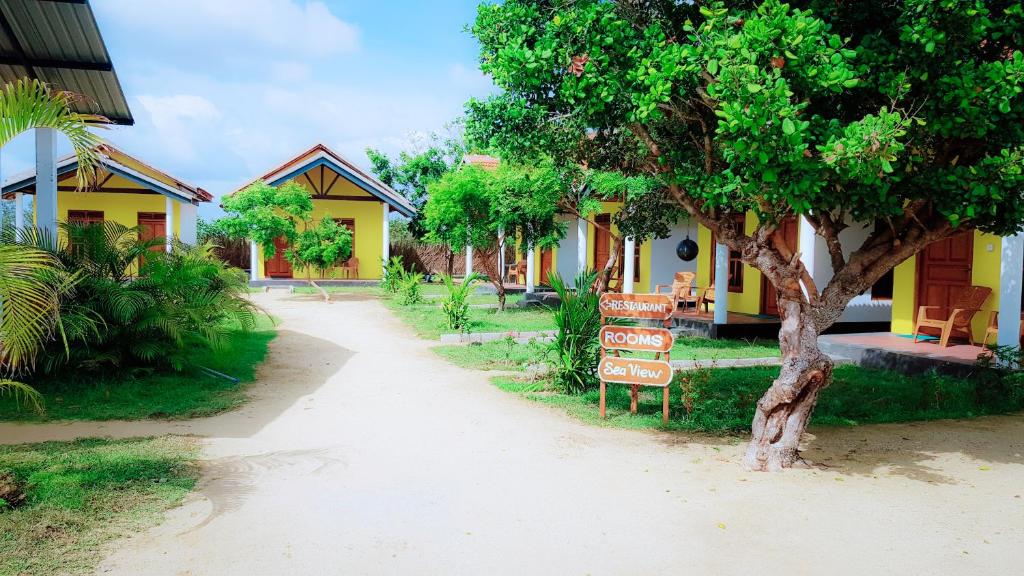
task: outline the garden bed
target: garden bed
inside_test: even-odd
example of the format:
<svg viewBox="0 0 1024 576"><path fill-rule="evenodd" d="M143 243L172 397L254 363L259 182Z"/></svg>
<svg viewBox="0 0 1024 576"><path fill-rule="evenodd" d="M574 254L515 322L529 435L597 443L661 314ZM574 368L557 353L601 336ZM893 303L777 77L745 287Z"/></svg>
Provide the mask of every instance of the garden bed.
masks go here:
<svg viewBox="0 0 1024 576"><path fill-rule="evenodd" d="M92 375L68 375L38 379L28 382L43 395L45 412L40 415L9 397L0 397L0 420L127 420L153 418L187 418L207 416L235 408L245 402L247 385L255 380L257 367L266 358L270 341L276 336L272 320L262 315L254 331L237 331L229 335L227 349L218 351L201 351L196 353L195 364L238 379L234 382L198 369L176 372L169 370L139 370L133 373L111 373Z"/></svg>
<svg viewBox="0 0 1024 576"><path fill-rule="evenodd" d="M115 539L137 533L159 522L164 511L178 504L193 487L197 478L198 443L194 440L177 436L147 439L103 440L98 439L0 447L0 473L23 489L25 500L16 508L0 507L0 574L20 575L91 574L102 559L106 544Z"/></svg>
<svg viewBox="0 0 1024 576"><path fill-rule="evenodd" d="M492 380L499 388L564 410L569 414L591 424L625 428L727 432L748 431L756 403L778 373L778 367L746 367L703 370L677 374L671 388L669 423L661 422L661 390L642 388L638 415L629 414L629 386L609 384L607 398L607 419L601 420L598 415L599 390L593 389L579 395L568 395L554 389L547 380L524 380L499 376ZM1019 382L1000 382L984 379L963 379L931 374L914 376L850 365L836 366L834 383L822 392L812 420L813 425L850 425L964 418L1015 412L1024 409L1024 386ZM683 403L683 384L689 386L690 410Z"/></svg>

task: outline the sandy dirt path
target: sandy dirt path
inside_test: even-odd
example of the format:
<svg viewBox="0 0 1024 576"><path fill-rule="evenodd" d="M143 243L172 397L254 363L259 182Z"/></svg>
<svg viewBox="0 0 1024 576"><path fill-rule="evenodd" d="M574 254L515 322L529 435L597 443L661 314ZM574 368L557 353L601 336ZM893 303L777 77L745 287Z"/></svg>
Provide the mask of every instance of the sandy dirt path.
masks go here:
<svg viewBox="0 0 1024 576"><path fill-rule="evenodd" d="M207 436L202 479L196 491L158 527L116 543L98 574L190 576L364 574L512 575L765 574L1020 574L1024 559L1024 416L989 418L972 421L817 430L806 455L830 468L755 475L738 466L743 446L734 440L594 428L490 386L484 374L457 368L439 359L375 300L324 303L292 296L258 295L258 302L284 321L254 390L254 401L238 411L194 422L0 426L4 442L72 438L76 436L192 433Z"/></svg>

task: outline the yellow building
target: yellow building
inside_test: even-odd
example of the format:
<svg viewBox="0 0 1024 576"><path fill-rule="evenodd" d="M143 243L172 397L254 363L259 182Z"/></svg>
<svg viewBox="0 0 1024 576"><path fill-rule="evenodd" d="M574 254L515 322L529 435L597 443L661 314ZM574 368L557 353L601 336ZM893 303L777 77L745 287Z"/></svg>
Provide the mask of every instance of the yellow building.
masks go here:
<svg viewBox="0 0 1024 576"><path fill-rule="evenodd" d="M197 231L197 207L200 202L209 202L213 197L203 189L180 180L106 143L102 148L96 181L80 189L76 172L79 164L73 154L59 159L56 163L57 196L56 201L57 220L64 222L95 223L113 221L128 227L141 227L142 238L177 238L186 243L195 244ZM9 178L2 187L3 198L16 202L17 227L22 228L28 224L22 221L24 196L36 194L36 172L32 170ZM38 209L40 204L37 200L33 205L34 220L38 220Z"/></svg>
<svg viewBox="0 0 1024 576"><path fill-rule="evenodd" d="M382 263L389 258L389 218L392 211L410 218L416 212L412 204L398 193L324 145L319 144L257 178L275 187L291 181L305 188L313 199L312 221L317 222L327 215L347 227L353 232L353 258L345 269L335 270L329 277L359 279L380 279L382 272ZM253 254L252 279L257 281L269 278L286 279L305 276L305 271L294 271L284 255L287 245L282 238L277 245L274 257L266 259L262 248L254 247Z"/></svg>

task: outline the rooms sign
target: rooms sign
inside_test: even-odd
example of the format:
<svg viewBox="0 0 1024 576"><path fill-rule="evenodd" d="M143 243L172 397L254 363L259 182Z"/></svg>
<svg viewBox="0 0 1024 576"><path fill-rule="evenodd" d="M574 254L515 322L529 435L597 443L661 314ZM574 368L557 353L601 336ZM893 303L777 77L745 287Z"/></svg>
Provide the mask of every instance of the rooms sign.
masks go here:
<svg viewBox="0 0 1024 576"><path fill-rule="evenodd" d="M604 325L599 334L602 357L598 367L600 382L600 415L603 419L606 414L606 384L611 383L630 385L630 411L635 414L638 409L639 386L661 387L663 391L662 413L664 422L668 422L669 410L669 389L673 376L673 370L668 360L673 343L673 334L664 328ZM674 303L669 296L653 294L624 294L604 293L599 302L603 325L608 318L626 318L668 321L674 311ZM622 351L656 353L653 359L620 356Z"/></svg>

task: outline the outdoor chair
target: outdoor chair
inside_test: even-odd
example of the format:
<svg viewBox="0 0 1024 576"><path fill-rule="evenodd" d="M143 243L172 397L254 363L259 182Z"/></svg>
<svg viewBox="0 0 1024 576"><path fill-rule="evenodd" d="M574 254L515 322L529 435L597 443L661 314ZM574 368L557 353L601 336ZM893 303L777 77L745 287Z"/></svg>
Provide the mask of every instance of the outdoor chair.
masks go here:
<svg viewBox="0 0 1024 576"><path fill-rule="evenodd" d="M515 284L525 284L525 280L527 271L527 264L524 260L508 266L507 277L509 282Z"/></svg>
<svg viewBox="0 0 1024 576"><path fill-rule="evenodd" d="M996 343L998 338L998 311L991 311L989 315L989 320L984 338L981 346L986 348L991 338L992 343ZM1020 329L1020 339L1024 341L1024 322L1022 322ZM1022 315L1022 319L1024 319L1024 315Z"/></svg>
<svg viewBox="0 0 1024 576"><path fill-rule="evenodd" d="M357 257L352 257L347 261L345 262L341 268L342 272L346 278L358 278L359 265L359 261Z"/></svg>
<svg viewBox="0 0 1024 576"><path fill-rule="evenodd" d="M705 313L709 312L709 303L711 304L715 303L715 287L712 283L712 285L704 289L697 298L695 308L696 312L699 313L699 309L703 305Z"/></svg>
<svg viewBox="0 0 1024 576"><path fill-rule="evenodd" d="M674 309L681 305L685 311L691 303L694 304L694 312L697 313L697 302L700 296L693 294L694 283L696 279L696 274L692 272L677 272L671 285L662 285L660 284L655 286L655 293L659 294L666 293L672 297L674 304ZM663 292L663 289L668 289L668 292Z"/></svg>
<svg viewBox="0 0 1024 576"><path fill-rule="evenodd" d="M955 332L966 335L971 345L975 345L971 323L972 319L979 311L992 292L991 288L978 286L972 286L962 291L953 304L953 309L947 317L942 319L928 318L928 311L940 308L939 306L920 306L914 332L914 342L917 343L921 328L933 328L940 331L940 347L947 347L951 335Z"/></svg>

